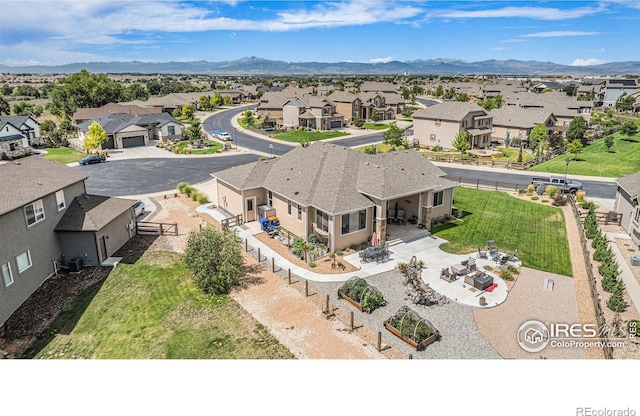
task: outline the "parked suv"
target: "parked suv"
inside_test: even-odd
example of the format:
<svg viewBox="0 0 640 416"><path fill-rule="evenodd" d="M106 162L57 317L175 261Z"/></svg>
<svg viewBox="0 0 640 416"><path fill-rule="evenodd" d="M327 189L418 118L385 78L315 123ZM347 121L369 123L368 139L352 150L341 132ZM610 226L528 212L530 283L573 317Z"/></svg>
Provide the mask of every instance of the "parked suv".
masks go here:
<svg viewBox="0 0 640 416"><path fill-rule="evenodd" d="M133 205L135 216L138 217L144 214L145 212L145 205L143 201L139 200Z"/></svg>

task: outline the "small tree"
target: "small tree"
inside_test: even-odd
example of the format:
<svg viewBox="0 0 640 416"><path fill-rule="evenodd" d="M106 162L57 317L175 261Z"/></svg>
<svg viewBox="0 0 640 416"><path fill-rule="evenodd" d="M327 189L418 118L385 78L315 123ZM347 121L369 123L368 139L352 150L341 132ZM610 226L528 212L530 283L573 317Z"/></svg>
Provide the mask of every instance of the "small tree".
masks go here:
<svg viewBox="0 0 640 416"><path fill-rule="evenodd" d="M370 119L374 122L380 121L381 117L377 110L375 108L371 110Z"/></svg>
<svg viewBox="0 0 640 416"><path fill-rule="evenodd" d="M620 279L616 284L614 288L613 292L607 302L607 307L611 310L615 312L625 312L627 305L624 299L624 284Z"/></svg>
<svg viewBox="0 0 640 416"><path fill-rule="evenodd" d="M461 131L463 132L458 133L455 138L453 143L452 143L454 148L460 152L462 157L462 154L469 150L470 146L468 139L467 132L465 131Z"/></svg>
<svg viewBox="0 0 640 416"><path fill-rule="evenodd" d="M198 120L194 120L190 125L187 131L187 137L190 143L194 144L193 143L202 138L202 135L200 123Z"/></svg>
<svg viewBox="0 0 640 416"><path fill-rule="evenodd" d="M104 143L108 141L108 137L102 126L95 120L89 127L88 132L85 134L84 145L85 150L89 151L97 149Z"/></svg>
<svg viewBox="0 0 640 416"><path fill-rule="evenodd" d="M182 116L186 119L190 119L194 117L195 112L195 108L193 104L184 104L182 108Z"/></svg>
<svg viewBox="0 0 640 416"><path fill-rule="evenodd" d="M585 133L587 129L587 122L583 117L579 116L573 119L570 123L569 128L566 134L567 139L571 142L578 140L582 143L583 147L587 144L586 140Z"/></svg>
<svg viewBox="0 0 640 416"><path fill-rule="evenodd" d="M255 121L255 119L251 110L247 110L243 113L244 115L244 121L249 129L251 127L254 125Z"/></svg>
<svg viewBox="0 0 640 416"><path fill-rule="evenodd" d="M523 161L523 148L521 144L519 151L517 161L518 163L522 163Z"/></svg>
<svg viewBox="0 0 640 416"><path fill-rule="evenodd" d="M529 144L532 149L536 149L541 143L545 143L548 139L548 129L546 125L542 123L539 123L534 126L529 136Z"/></svg>
<svg viewBox="0 0 640 416"><path fill-rule="evenodd" d="M569 152L574 154L574 160L577 160L577 155L583 150L583 146L580 140L576 139L575 138L568 146L568 148Z"/></svg>
<svg viewBox="0 0 640 416"><path fill-rule="evenodd" d="M244 261L237 237L233 231L219 231L213 227L207 227L197 232L190 232L185 250L184 260L187 268L192 272L194 282L198 288L209 294L227 294L233 286L238 284L242 265Z"/></svg>
<svg viewBox="0 0 640 416"><path fill-rule="evenodd" d="M394 147L398 147L404 145L403 137L404 131L397 126L395 122L390 124L388 129L384 132L383 137L383 142Z"/></svg>
<svg viewBox="0 0 640 416"><path fill-rule="evenodd" d="M622 134L627 135L629 140L631 140L631 136L635 135L638 131L638 126L632 121L629 121L625 122L620 131Z"/></svg>
<svg viewBox="0 0 640 416"><path fill-rule="evenodd" d="M614 143L614 140L612 135L609 135L604 138L604 143L607 152L610 152L610 150Z"/></svg>

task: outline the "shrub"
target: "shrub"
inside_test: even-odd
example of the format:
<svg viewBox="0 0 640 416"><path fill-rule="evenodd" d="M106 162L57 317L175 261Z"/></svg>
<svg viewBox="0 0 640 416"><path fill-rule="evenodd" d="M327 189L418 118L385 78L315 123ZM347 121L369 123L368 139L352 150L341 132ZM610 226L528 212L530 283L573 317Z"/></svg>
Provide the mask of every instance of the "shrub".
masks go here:
<svg viewBox="0 0 640 416"><path fill-rule="evenodd" d="M539 199L539 198L538 196L534 196L530 198L532 199L530 200L535 201Z"/></svg>
<svg viewBox="0 0 640 416"><path fill-rule="evenodd" d="M483 268L484 270L488 270L488 271L493 269L493 267L488 265L484 265Z"/></svg>
<svg viewBox="0 0 640 416"><path fill-rule="evenodd" d="M591 210L592 209L594 210L598 208L598 205L590 201L584 200L582 204L581 205L582 208L585 209Z"/></svg>
<svg viewBox="0 0 640 416"><path fill-rule="evenodd" d="M520 189L519 188L517 192L519 195L523 195L526 191L526 190L521 188Z"/></svg>
<svg viewBox="0 0 640 416"><path fill-rule="evenodd" d="M343 252L339 250L335 252L336 255L341 256L343 255Z"/></svg>
<svg viewBox="0 0 640 416"><path fill-rule="evenodd" d="M576 198L577 202L582 203L584 201L584 197L586 193L583 191L579 191L577 192L576 193Z"/></svg>
<svg viewBox="0 0 640 416"><path fill-rule="evenodd" d="M317 267L316 263L314 262L310 262L309 265L312 269L313 268Z"/></svg>
<svg viewBox="0 0 640 416"><path fill-rule="evenodd" d="M370 313L376 308L380 306L384 306L386 303L381 292L377 291L370 291L365 294L362 303L362 308L364 312Z"/></svg>
<svg viewBox="0 0 640 416"><path fill-rule="evenodd" d="M433 151L436 152L440 152L442 151L442 147L438 145L437 145L433 147Z"/></svg>
<svg viewBox="0 0 640 416"><path fill-rule="evenodd" d="M566 205L568 201L566 197L560 194L557 194L553 199L552 205L557 206L564 206Z"/></svg>
<svg viewBox="0 0 640 416"><path fill-rule="evenodd" d="M197 200L198 203L203 204L207 203L209 202L207 196L203 194L199 194Z"/></svg>
<svg viewBox="0 0 640 416"><path fill-rule="evenodd" d="M514 266L512 265L508 265L506 270L513 274L517 274L519 273L518 269Z"/></svg>
<svg viewBox="0 0 640 416"><path fill-rule="evenodd" d="M314 234L310 234L307 239L308 242L313 244L318 242L317 236Z"/></svg>
<svg viewBox="0 0 640 416"><path fill-rule="evenodd" d="M361 127L364 125L365 121L364 119L360 118L355 118L352 122L355 126L360 128Z"/></svg>
<svg viewBox="0 0 640 416"><path fill-rule="evenodd" d="M552 185L548 185L545 190L545 194L551 198L554 198L557 193L558 193L558 189L556 186Z"/></svg>
<svg viewBox="0 0 640 416"><path fill-rule="evenodd" d="M536 186L532 184L531 184L527 186L527 193L528 195L532 195L535 191L536 190Z"/></svg>
<svg viewBox="0 0 640 416"><path fill-rule="evenodd" d="M233 231L219 231L213 227L207 227L198 232L192 231L189 235L185 250L184 259L186 266L192 273L194 282L198 288L209 294L228 294L232 286L238 285L241 267L244 261L240 245L237 237Z"/></svg>
<svg viewBox="0 0 640 416"><path fill-rule="evenodd" d="M305 247L306 243L304 239L297 237L295 237L293 243L291 247L291 251L298 256L302 257L304 254Z"/></svg>
<svg viewBox="0 0 640 416"><path fill-rule="evenodd" d="M190 196L192 192L197 191L190 185L186 185L188 186L183 187L183 191L182 191L185 195Z"/></svg>
<svg viewBox="0 0 640 416"><path fill-rule="evenodd" d="M200 193L196 190L195 189L190 193L190 197L192 201L197 201L200 196Z"/></svg>
<svg viewBox="0 0 640 416"><path fill-rule="evenodd" d="M506 281L513 281L514 279L513 274L507 269L505 269L500 272L500 278Z"/></svg>
<svg viewBox="0 0 640 416"><path fill-rule="evenodd" d="M180 182L177 186L177 190L182 193L184 192L184 188L190 185L186 182Z"/></svg>
<svg viewBox="0 0 640 416"><path fill-rule="evenodd" d="M607 307L611 310L615 312L625 312L627 305L624 299L624 284L622 281L618 281L615 286L612 294L607 302Z"/></svg>
<svg viewBox="0 0 640 416"><path fill-rule="evenodd" d="M543 203L547 203L550 201L546 199L542 199L541 202Z"/></svg>

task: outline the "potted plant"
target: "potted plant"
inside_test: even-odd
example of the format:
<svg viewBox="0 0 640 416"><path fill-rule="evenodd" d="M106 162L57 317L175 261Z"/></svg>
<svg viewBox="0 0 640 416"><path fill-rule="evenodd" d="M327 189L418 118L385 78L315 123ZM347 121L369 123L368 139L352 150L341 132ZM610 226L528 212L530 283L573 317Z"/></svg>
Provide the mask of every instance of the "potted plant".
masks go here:
<svg viewBox="0 0 640 416"><path fill-rule="evenodd" d="M482 295L479 299L479 302L480 306L484 306L488 305L486 303L486 298L483 296Z"/></svg>

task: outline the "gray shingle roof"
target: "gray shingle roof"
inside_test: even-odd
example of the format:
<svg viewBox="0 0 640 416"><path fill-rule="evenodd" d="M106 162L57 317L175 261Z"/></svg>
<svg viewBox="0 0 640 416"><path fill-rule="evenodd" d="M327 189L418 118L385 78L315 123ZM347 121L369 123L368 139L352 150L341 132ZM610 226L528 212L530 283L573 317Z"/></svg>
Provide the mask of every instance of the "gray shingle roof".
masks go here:
<svg viewBox="0 0 640 416"><path fill-rule="evenodd" d="M349 148L322 142L316 142L305 148L298 147L280 158L237 166L211 175L239 189L247 189L263 187L305 206L314 206L333 215L364 208L375 205L367 196L388 199L427 190L453 187L457 184L442 178L445 173L415 151L405 151L374 155L365 154Z"/></svg>
<svg viewBox="0 0 640 416"><path fill-rule="evenodd" d="M474 103L458 102L445 102L436 104L427 108L416 111L413 115L414 118L451 120L454 121L461 121L465 116L471 112L484 112L486 115L486 110Z"/></svg>
<svg viewBox="0 0 640 416"><path fill-rule="evenodd" d="M22 134L14 134L12 135L4 136L0 136L0 141L6 142L13 141L21 140L26 137ZM0 127L1 129L1 125Z"/></svg>
<svg viewBox="0 0 640 416"><path fill-rule="evenodd" d="M98 231L110 223L125 212L131 209L136 202L135 200L86 194L82 194L74 198L63 216L55 227L55 231L68 231L72 232L87 231Z"/></svg>
<svg viewBox="0 0 640 416"><path fill-rule="evenodd" d="M12 125L18 129L20 129L21 126L25 124L30 117L28 116L0 116L0 123L4 122Z"/></svg>
<svg viewBox="0 0 640 416"><path fill-rule="evenodd" d="M88 131L90 125L96 120L103 128L108 135L114 134L129 126L134 125L146 126L155 124L157 126L161 126L170 122L181 123L171 115L167 113L148 114L140 115L135 115L124 113L113 113L104 115L96 119L89 120L79 124L77 127L84 132Z"/></svg>
<svg viewBox="0 0 640 416"><path fill-rule="evenodd" d="M47 160L38 155L34 155L11 162L0 164L0 215L7 213L73 184L87 179L88 175L58 162Z"/></svg>
<svg viewBox="0 0 640 416"><path fill-rule="evenodd" d="M493 117L493 126L503 126L523 128L532 128L537 124L546 122L553 113L549 110L535 108L527 109L515 106L508 106L497 109L493 109L488 114Z"/></svg>
<svg viewBox="0 0 640 416"><path fill-rule="evenodd" d="M621 187L629 194L631 198L635 198L636 199L640 198L640 172L638 173L626 176L616 179L616 181L620 187Z"/></svg>

